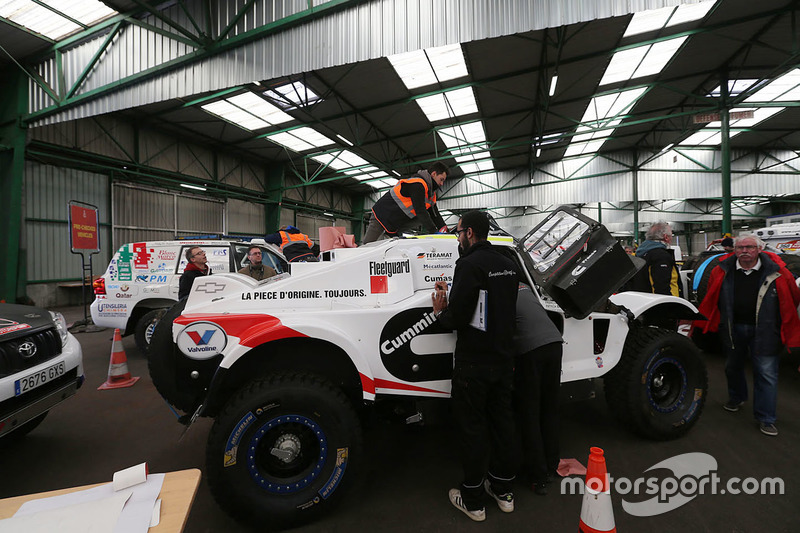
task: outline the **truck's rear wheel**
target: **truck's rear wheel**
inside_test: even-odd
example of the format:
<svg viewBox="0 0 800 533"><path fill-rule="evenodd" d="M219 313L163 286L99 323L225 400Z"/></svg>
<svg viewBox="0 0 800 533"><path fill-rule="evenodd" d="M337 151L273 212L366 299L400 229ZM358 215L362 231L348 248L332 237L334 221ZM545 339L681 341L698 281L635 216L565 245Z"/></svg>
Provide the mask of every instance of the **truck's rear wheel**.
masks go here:
<svg viewBox="0 0 800 533"><path fill-rule="evenodd" d="M216 419L209 436L207 450L207 468L209 485L220 506L237 519L258 526L283 527L303 523L314 519L337 503L353 484L362 453L362 432L356 413L345 395L329 382L317 376L301 373L280 373L252 382L237 393L228 403Z"/></svg>
<svg viewBox="0 0 800 533"><path fill-rule="evenodd" d="M608 403L615 416L638 433L656 440L666 440L679 437L687 433L701 416L707 394L707 373L704 361L696 346L687 338L676 333L658 328L633 328L627 337L621 361L605 378L605 392Z"/></svg>

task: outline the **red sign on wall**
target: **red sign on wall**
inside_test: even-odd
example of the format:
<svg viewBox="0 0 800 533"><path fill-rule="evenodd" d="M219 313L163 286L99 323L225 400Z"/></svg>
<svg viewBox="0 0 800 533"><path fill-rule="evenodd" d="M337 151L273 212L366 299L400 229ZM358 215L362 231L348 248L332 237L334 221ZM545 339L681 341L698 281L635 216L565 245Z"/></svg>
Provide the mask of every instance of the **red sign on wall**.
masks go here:
<svg viewBox="0 0 800 533"><path fill-rule="evenodd" d="M69 202L69 230L71 250L74 253L88 252L93 253L98 253L100 249L99 242L99 224L98 209L94 206Z"/></svg>

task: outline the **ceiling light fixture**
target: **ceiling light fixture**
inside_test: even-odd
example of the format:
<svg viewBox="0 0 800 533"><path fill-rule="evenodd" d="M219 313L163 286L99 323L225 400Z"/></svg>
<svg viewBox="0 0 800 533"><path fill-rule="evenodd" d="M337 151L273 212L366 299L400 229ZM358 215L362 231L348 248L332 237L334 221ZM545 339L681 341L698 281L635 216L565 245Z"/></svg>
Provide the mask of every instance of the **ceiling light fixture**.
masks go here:
<svg viewBox="0 0 800 533"><path fill-rule="evenodd" d="M549 90L549 95L550 97L554 96L555 93L558 80L558 76L557 73L552 76L550 87Z"/></svg>
<svg viewBox="0 0 800 533"><path fill-rule="evenodd" d="M353 146L353 143L341 135L338 134L335 136L345 143L350 146Z"/></svg>
<svg viewBox="0 0 800 533"><path fill-rule="evenodd" d="M185 188L202 191L206 191L206 188L204 187L188 184L181 183L180 186Z"/></svg>

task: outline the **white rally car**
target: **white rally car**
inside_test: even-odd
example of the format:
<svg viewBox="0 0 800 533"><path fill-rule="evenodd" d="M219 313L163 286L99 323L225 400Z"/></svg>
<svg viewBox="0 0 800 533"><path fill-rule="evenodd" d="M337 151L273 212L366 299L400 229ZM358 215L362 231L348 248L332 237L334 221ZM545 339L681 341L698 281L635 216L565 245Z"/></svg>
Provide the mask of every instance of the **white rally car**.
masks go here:
<svg viewBox="0 0 800 533"><path fill-rule="evenodd" d="M291 272L260 282L235 273L197 279L189 298L169 311L156 329L149 352L150 373L157 388L169 403L186 412L185 423L200 415L216 418L208 439L207 474L213 494L222 507L238 518L256 524L295 524L316 517L346 492L363 457L359 414L380 401L449 398L455 333L442 329L432 314L431 295L435 280L452 281L459 248L453 235L435 235L376 242L359 248L334 250L320 263L291 264ZM548 232L534 231L520 243L509 237L491 237L492 244L515 261L528 282L538 287L544 306L565 337L562 377L564 384L602 377L612 412L636 431L653 439L680 437L700 418L708 384L704 363L693 343L673 330L655 326L697 316L695 307L681 298L638 293L609 294L637 269L617 243L598 246L591 236L603 226L590 223L565 229L567 223ZM556 252L542 251L545 244Z"/></svg>

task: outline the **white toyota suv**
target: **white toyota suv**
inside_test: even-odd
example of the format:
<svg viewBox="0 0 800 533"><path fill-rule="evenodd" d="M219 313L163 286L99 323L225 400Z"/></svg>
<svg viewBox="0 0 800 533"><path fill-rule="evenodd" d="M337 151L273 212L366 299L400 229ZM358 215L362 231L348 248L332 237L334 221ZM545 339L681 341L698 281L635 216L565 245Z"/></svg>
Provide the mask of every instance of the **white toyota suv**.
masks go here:
<svg viewBox="0 0 800 533"><path fill-rule="evenodd" d="M53 407L75 394L84 382L81 346L75 337L68 332L66 323L62 315L36 307L11 304L0 304L0 440L6 441L22 437L40 424Z"/></svg>

